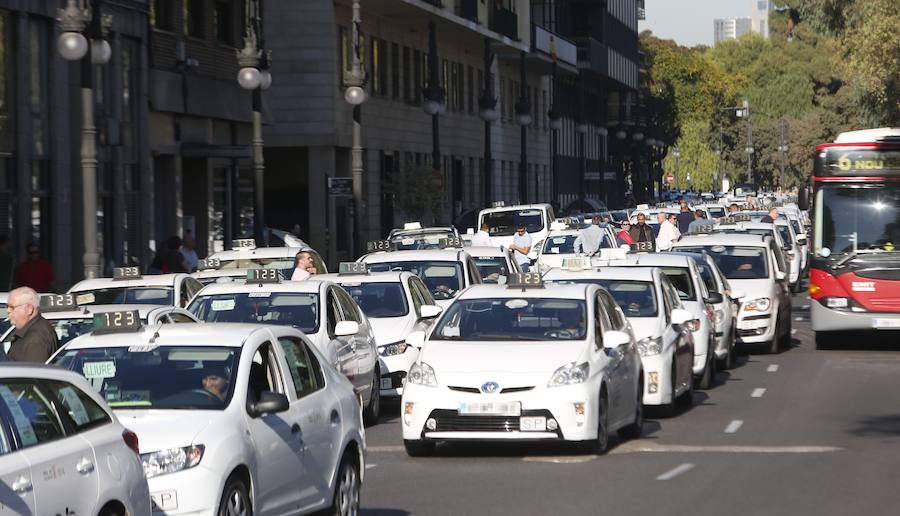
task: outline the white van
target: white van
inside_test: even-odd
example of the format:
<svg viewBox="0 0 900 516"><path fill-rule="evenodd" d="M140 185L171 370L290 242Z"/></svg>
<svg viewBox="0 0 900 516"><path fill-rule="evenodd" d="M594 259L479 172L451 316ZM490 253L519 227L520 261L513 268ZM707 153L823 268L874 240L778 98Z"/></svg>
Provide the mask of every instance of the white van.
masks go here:
<svg viewBox="0 0 900 516"><path fill-rule="evenodd" d="M507 247L511 245L518 225L523 222L526 226L526 230L534 242L528 255L532 262L537 258L538 252L549 232L551 223L556 219L551 204L525 204L527 205L499 206L481 210L478 219L478 227L487 222L492 241L495 245Z"/></svg>

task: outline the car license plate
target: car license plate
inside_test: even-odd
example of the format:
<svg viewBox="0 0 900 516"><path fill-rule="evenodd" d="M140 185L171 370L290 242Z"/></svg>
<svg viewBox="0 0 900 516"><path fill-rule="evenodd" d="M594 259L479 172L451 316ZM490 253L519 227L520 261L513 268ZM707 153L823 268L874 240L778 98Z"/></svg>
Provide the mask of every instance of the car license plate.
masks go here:
<svg viewBox="0 0 900 516"><path fill-rule="evenodd" d="M765 327L769 325L769 319L761 319L759 320L749 320L741 321L739 325L740 329L756 329L761 327Z"/></svg>
<svg viewBox="0 0 900 516"><path fill-rule="evenodd" d="M520 417L520 431L526 432L527 431L546 431L546 417Z"/></svg>
<svg viewBox="0 0 900 516"><path fill-rule="evenodd" d="M470 402L459 404L459 415L490 415L513 416L519 416L521 413L521 402Z"/></svg>
<svg viewBox="0 0 900 516"><path fill-rule="evenodd" d="M872 327L878 329L893 329L900 328L900 319L894 318L875 318L872 322Z"/></svg>
<svg viewBox="0 0 900 516"><path fill-rule="evenodd" d="M384 390L393 388L393 384L392 380L389 376L388 378L381 378L380 381L380 388Z"/></svg>
<svg viewBox="0 0 900 516"><path fill-rule="evenodd" d="M167 490L165 491L151 492L150 494L152 503L155 509L164 510L174 510L178 508L177 499L177 495L175 490Z"/></svg>

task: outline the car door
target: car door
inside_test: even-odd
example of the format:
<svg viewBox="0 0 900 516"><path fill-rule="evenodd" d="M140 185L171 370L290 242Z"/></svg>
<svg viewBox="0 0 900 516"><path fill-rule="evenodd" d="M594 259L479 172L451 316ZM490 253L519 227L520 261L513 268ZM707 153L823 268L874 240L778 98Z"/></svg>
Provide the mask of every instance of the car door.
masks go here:
<svg viewBox="0 0 900 516"><path fill-rule="evenodd" d="M678 333L677 339L676 358L677 370L676 385L686 385L693 380L693 369L694 351L691 345L691 341L686 338L685 330L681 329L676 330L671 323L671 311L682 307L680 298L676 290L669 280L665 275L661 275L661 288L665 301L667 313L666 316L667 332L670 331Z"/></svg>
<svg viewBox="0 0 900 516"><path fill-rule="evenodd" d="M359 392L357 385L358 379L356 378L358 369L356 355L352 347L354 343L347 337L336 337L335 330L337 323L344 320L339 301L335 293L336 289L333 285L326 288L325 307L327 350L322 350L326 356L333 357L335 367L353 383L355 390Z"/></svg>
<svg viewBox="0 0 900 516"><path fill-rule="evenodd" d="M5 508L9 514L36 514L36 510L31 468L25 457L13 448L15 441L15 422L4 397L0 397L0 422L2 426L0 430L0 507Z"/></svg>
<svg viewBox="0 0 900 516"><path fill-rule="evenodd" d="M249 436L253 443L254 459L252 467L256 470L254 487L257 514L281 514L299 511L301 497L301 485L307 480L311 472L306 471L303 460L305 445L301 431L299 411L290 409L284 412L253 417L244 411ZM284 394L290 399L290 395L286 388L282 366L270 340L265 340L254 344L245 345L245 351L251 359L243 361L238 382L247 385L245 407L258 401L262 392L269 391Z"/></svg>
<svg viewBox="0 0 900 516"><path fill-rule="evenodd" d="M372 382L378 381L374 377L374 372L378 357L375 347L374 337L367 319L362 313L355 301L341 288L335 288L335 293L340 304L345 320L356 322L360 326L357 334L347 337L352 343L352 348L356 358L356 370L354 383L358 388L359 392L370 393Z"/></svg>
<svg viewBox="0 0 900 516"><path fill-rule="evenodd" d="M607 358L607 377L609 389L609 417L608 422L614 425L620 421L625 410L625 397L627 368L626 356L623 349L603 349L603 335L612 329L612 324L609 319L598 292L594 300L594 315L595 341Z"/></svg>
<svg viewBox="0 0 900 516"><path fill-rule="evenodd" d="M637 400L639 380L637 376L641 369L640 356L636 348L636 344L630 343L619 348L622 359L622 367L624 375L622 379L623 405L623 418L634 414L634 405L628 400ZM609 293L602 289L597 293L610 323L610 329L623 332L633 338L633 333L621 309Z"/></svg>
<svg viewBox="0 0 900 516"><path fill-rule="evenodd" d="M413 326L412 331L427 331L433 325L437 318L426 319L422 319L420 310L422 305L434 305L435 302L427 288L418 276L411 276L408 280L407 284L415 311L416 322Z"/></svg>
<svg viewBox="0 0 900 516"><path fill-rule="evenodd" d="M92 448L85 440L73 435L69 435L49 394L34 380L17 379L4 381L0 386L0 396L11 413L22 456L31 466L31 487L35 502L35 514L95 514L99 508L95 507L99 492L99 481ZM27 488L27 484L19 482L20 486Z"/></svg>
<svg viewBox="0 0 900 516"><path fill-rule="evenodd" d="M304 481L299 484L301 510L306 511L322 499L330 499L330 475L336 466L341 436L338 430L340 421L340 408L337 398L325 388L324 376L320 364L306 342L299 337L289 336L281 336L277 339L283 352L293 389L291 400L291 411L296 413L299 423L299 435L304 445L303 461L306 474Z"/></svg>

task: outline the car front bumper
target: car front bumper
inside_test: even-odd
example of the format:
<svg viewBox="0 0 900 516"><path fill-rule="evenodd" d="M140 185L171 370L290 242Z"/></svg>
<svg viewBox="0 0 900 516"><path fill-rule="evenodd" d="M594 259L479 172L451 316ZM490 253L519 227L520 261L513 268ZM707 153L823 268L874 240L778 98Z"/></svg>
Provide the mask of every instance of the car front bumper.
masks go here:
<svg viewBox="0 0 900 516"><path fill-rule="evenodd" d="M860 312L839 311L827 308L817 301L811 299L809 303L812 329L816 331L870 330L889 331L900 331L900 314L892 313Z"/></svg>
<svg viewBox="0 0 900 516"><path fill-rule="evenodd" d="M380 392L382 397L398 397L402 396L403 388L409 369L418 357L419 350L410 346L402 354L383 357L379 357L380 365Z"/></svg>
<svg viewBox="0 0 900 516"><path fill-rule="evenodd" d="M771 306L768 313L756 313L758 312L749 313L742 311L739 313L737 321L737 338L739 343L746 344L753 344L767 342L775 338L775 334L777 323L777 307Z"/></svg>
<svg viewBox="0 0 900 516"><path fill-rule="evenodd" d="M215 515L221 495L219 486L222 481L221 474L205 468L202 464L189 469L161 475L148 479L153 512L154 515L181 516Z"/></svg>
<svg viewBox="0 0 900 516"><path fill-rule="evenodd" d="M663 354L641 357L644 373L644 391L642 400L644 405L664 405L672 402L672 354Z"/></svg>

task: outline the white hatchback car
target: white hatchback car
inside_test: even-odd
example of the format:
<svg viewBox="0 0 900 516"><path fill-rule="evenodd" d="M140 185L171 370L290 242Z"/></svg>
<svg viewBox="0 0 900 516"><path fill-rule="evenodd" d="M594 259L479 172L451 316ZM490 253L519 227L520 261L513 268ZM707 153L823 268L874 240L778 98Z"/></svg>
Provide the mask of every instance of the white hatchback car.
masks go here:
<svg viewBox="0 0 900 516"><path fill-rule="evenodd" d="M360 257L358 262L366 264L371 272L398 271L407 271L416 274L427 286L437 304L446 308L461 291L471 285L483 283L476 263L467 251L460 248L445 248L443 249L395 251L383 251L371 253Z"/></svg>
<svg viewBox="0 0 900 516"><path fill-rule="evenodd" d="M602 296L602 290L594 285L559 285L542 289L539 274L522 275L532 288L518 288L524 280L515 279L506 286L478 285L463 292L434 325L407 380L401 403L402 433L408 455L429 454L437 441L505 440L578 442L594 453L603 453L607 449L609 432L616 430L628 437L640 436L642 424L643 372L633 335L613 328L621 316ZM426 339L422 332L409 336L410 341Z"/></svg>
<svg viewBox="0 0 900 516"><path fill-rule="evenodd" d="M344 267L360 266L365 264L341 264L342 271L338 274L320 275L316 279L334 281L350 295L366 315L375 337L379 359L381 397L400 397L408 372L418 355L419 349L406 343L406 338L411 332L428 330L442 310L434 301L421 279L409 272L356 273L343 271Z"/></svg>
<svg viewBox="0 0 900 516"><path fill-rule="evenodd" d="M188 308L197 318L208 323L232 322L268 324L290 326L301 330L336 369L343 373L353 384L363 404L367 424L376 424L380 414L380 370L374 333L368 319L353 299L338 285L330 281L311 280L279 282L276 271L269 271L269 280L246 283L217 283L206 286L194 299Z"/></svg>
<svg viewBox="0 0 900 516"><path fill-rule="evenodd" d="M138 439L135 433L125 428L81 375L54 367L37 364L3 363L0 367L0 481L0 513L25 515L50 514L68 514L108 516L125 514L147 516L151 514L150 494L139 454Z"/></svg>
<svg viewBox="0 0 900 516"><path fill-rule="evenodd" d="M677 404L690 405L693 401L693 336L690 329L693 324L693 315L682 308L678 295L667 276L659 268L629 267L604 267L581 270L555 269L544 275L544 280L552 284L579 284L592 283L604 287L626 317L633 331L644 369L644 384L643 401L644 405L660 407L667 418L677 412Z"/></svg>
<svg viewBox="0 0 900 516"><path fill-rule="evenodd" d="M142 276L137 267L114 268L114 278L98 278L81 280L69 289L68 293L75 295L78 306L102 304L142 304L165 305L184 307L203 286L200 282L186 273L151 275Z"/></svg>
<svg viewBox="0 0 900 516"><path fill-rule="evenodd" d="M354 514L358 510L360 486L365 467L366 444L357 397L352 385L336 371L300 331L282 326L221 324L197 324L142 328L129 325L104 330L115 333L86 335L74 340L53 361L57 366L83 373L122 421L138 435L142 450L141 457L155 511L169 515L306 513L338 505L341 514Z"/></svg>

